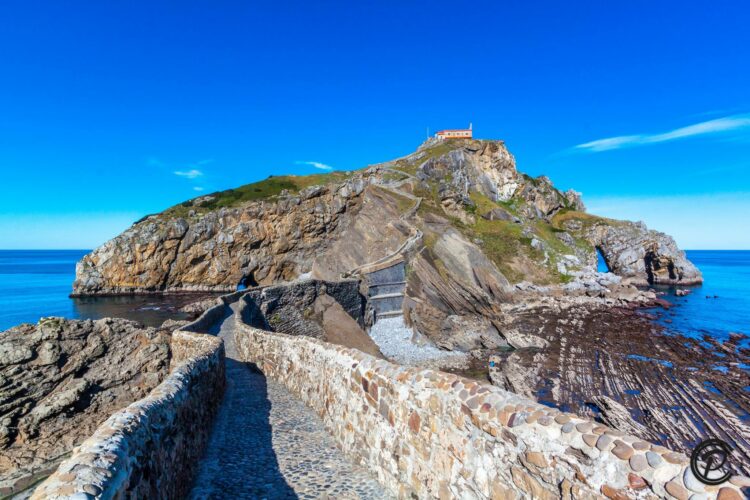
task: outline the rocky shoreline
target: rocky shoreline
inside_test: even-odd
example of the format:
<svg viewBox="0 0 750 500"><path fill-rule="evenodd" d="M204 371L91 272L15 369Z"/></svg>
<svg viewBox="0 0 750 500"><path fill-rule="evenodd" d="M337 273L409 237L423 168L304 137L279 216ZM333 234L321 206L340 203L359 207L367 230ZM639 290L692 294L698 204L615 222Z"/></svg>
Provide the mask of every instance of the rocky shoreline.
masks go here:
<svg viewBox="0 0 750 500"><path fill-rule="evenodd" d="M114 412L136 400L144 397L163 380L168 371L172 354L171 333L179 323L169 321L159 328L147 328L136 322L115 318L96 320L68 320L61 318L42 318L36 325L24 324L0 333L0 472L0 497L23 489L56 468L60 461L64 458Z"/></svg>
<svg viewBox="0 0 750 500"><path fill-rule="evenodd" d="M698 442L710 436L722 438L735 450L732 461L735 470L746 475L750 472L750 394L746 389L750 384L750 374L739 367L750 363L750 350L737 345L744 336L735 333L725 343L709 337L692 339L670 331L654 321L654 315L643 310L657 306L670 307L669 303L646 291L647 301L610 304L595 300L544 297L505 307L507 328L516 330L531 341L529 346L490 355L490 377L493 383L560 409L597 419L611 426L688 454Z"/></svg>
<svg viewBox="0 0 750 500"><path fill-rule="evenodd" d="M656 323L653 307L669 308L671 304L652 291L623 284L619 278L610 274L584 273L568 284L552 286L517 284L514 300L500 304L495 326L509 344L499 350L481 348L459 354L469 361L460 368L446 364L444 370L484 380L557 409L594 419L613 428L688 454L700 440L716 435L730 444L735 451L732 463L735 472L746 475L750 472L750 398L746 389L750 384L750 375L739 366L750 364L750 350L739 345L744 336L736 334L724 343L711 338L691 339L679 335ZM111 385L112 374L101 368L109 356L138 351L131 363L146 363L145 354L157 348L165 360L151 360L159 369L148 384L138 377L114 385L115 393L85 390L93 402L104 396L115 405L129 393L141 394L158 382L168 362L169 345L137 351L130 345L143 335L167 339L173 325L165 324L163 329L142 329L130 321L111 319L97 321L42 320L38 326L25 325L5 332L8 340L21 335L33 343L47 338L47 343L31 346L36 354L29 369L53 371L54 359L47 352L55 340L67 349L86 331L94 332L88 338L120 332L118 340L107 340L107 350L98 350L77 365L86 366L83 381L96 376L100 387ZM320 318L315 305L329 292L355 312L356 281L347 286L308 280L259 289L256 293L261 308L255 320L276 325L281 331L309 336L310 325L325 325L325 311ZM73 418L87 423L79 429L89 430L115 407L98 403L79 409L80 394L69 405L51 413L57 416L44 425L51 425L31 461L24 462L30 443L13 436L5 445L8 453L20 444L21 456L4 465L30 478L36 477L30 471L44 473L44 464L55 464L72 445L72 441L52 439ZM198 315L213 301L202 299L181 308L181 312ZM65 400L65 396L40 395L29 408L45 408L41 401ZM329 338L329 342L349 345L353 339ZM6 359L7 366L20 366L24 360ZM18 348L5 355L20 357ZM80 439L79 433L69 433L68 438ZM18 379L16 372L5 374ZM54 375L42 374L51 381Z"/></svg>
<svg viewBox="0 0 750 500"><path fill-rule="evenodd" d="M636 286L668 284L681 287L702 282L702 275L669 235L648 229L643 223L608 219L587 213L578 192L560 192L546 176L532 178L516 169L515 160L501 140L429 141L405 157L356 171L306 177L282 176L189 200L143 220L83 258L78 265L73 293L80 296L250 289L258 306L250 323L264 329L314 337L406 363L425 362L425 349L431 366L458 371L455 360L464 359L464 375L489 378L498 385L560 409L595 418L633 434L688 452L697 441L712 434L723 438L738 451L738 468L750 472L748 374L737 363L747 363L749 353L733 343L699 342L672 335L642 312L643 308L668 305L654 293ZM376 299L399 304L386 312L397 319L372 330L378 319L372 303ZM371 291L367 275L392 268L401 270ZM594 272L600 254L612 273ZM183 312L198 314L206 303L187 306Z"/></svg>

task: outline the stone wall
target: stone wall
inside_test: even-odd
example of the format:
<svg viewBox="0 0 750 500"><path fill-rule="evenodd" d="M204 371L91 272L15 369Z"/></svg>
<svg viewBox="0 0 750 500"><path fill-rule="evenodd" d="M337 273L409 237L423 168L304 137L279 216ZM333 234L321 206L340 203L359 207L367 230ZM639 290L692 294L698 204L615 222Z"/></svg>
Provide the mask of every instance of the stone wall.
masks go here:
<svg viewBox="0 0 750 500"><path fill-rule="evenodd" d="M684 500L695 493L707 493L694 498L741 498L737 485L729 483L716 487L704 486L693 477L686 457L572 414L563 413L501 389L447 373L396 365L353 350L329 344L316 339L272 333L251 327L238 319L235 340L242 359L256 363L268 377L280 382L316 411L345 453L377 474L380 481L401 498L590 498L602 495L612 498L676 497ZM248 304L242 299L241 309Z"/></svg>
<svg viewBox="0 0 750 500"><path fill-rule="evenodd" d="M176 331L172 338L172 369L168 377L145 398L116 413L103 423L92 436L75 449L73 455L61 464L57 471L35 490L32 498L64 498L79 495L83 498L181 498L189 492L195 470L210 434L211 422L221 401L225 384L224 343L217 337L197 332L206 331L224 314L225 304L236 300L239 295L234 294L217 299L217 304L192 323Z"/></svg>
<svg viewBox="0 0 750 500"><path fill-rule="evenodd" d="M284 284L256 288L245 292L244 296L252 300L253 307L243 307L244 319L246 323L259 328L276 331L282 331L289 334L323 338L325 334L322 328L314 319L312 314L316 300L323 295L329 296L337 302L345 312L361 326L364 326L364 300L359 291L359 280L330 281L307 279Z"/></svg>

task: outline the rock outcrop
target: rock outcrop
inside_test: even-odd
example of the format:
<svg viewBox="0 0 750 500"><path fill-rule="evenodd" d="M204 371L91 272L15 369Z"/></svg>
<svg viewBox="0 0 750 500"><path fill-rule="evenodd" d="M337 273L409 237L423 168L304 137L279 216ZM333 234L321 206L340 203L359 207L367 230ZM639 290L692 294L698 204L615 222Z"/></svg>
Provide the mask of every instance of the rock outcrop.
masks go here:
<svg viewBox="0 0 750 500"><path fill-rule="evenodd" d="M640 225L592 217L597 223L576 225L575 218L566 218L567 227L559 227L555 221L560 214L584 212L579 192L559 192L547 177L532 178L517 171L514 159L502 141L457 140L429 141L409 156L352 173L325 176L274 178L237 189L196 198L156 215L149 216L87 256L78 265L73 295L124 294L196 290L233 291L240 285L267 285L308 274L328 280L398 251L410 239L418 238L423 225L440 216L455 234L489 258L498 282L512 281L553 282L596 261L595 247L600 248L613 272L637 284L658 283L699 283L700 274L668 236L651 231Z"/></svg>
<svg viewBox="0 0 750 500"><path fill-rule="evenodd" d="M121 319L110 319L78 321L44 317L37 325L25 324L0 333L0 466L1 488L19 487L35 480L36 475L53 466L85 438L115 411L144 396L161 382L168 372L170 361L170 330L145 328L134 322Z"/></svg>
<svg viewBox="0 0 750 500"><path fill-rule="evenodd" d="M233 291L240 285L268 284L294 278L309 270L309 260L328 246L333 239L341 222L355 206L368 181L359 176L335 186L315 186L307 188L294 195L290 194L273 199L250 202L240 207L226 207L206 212L191 210L186 214L166 213L148 217L86 256L77 266L73 295L97 295L184 291L196 290Z"/></svg>
<svg viewBox="0 0 750 500"><path fill-rule="evenodd" d="M645 229L642 225L605 219L584 213L580 193L558 191L547 177L532 178L516 170L515 160L502 141L459 140L429 141L411 155L348 174L330 174L325 176L274 178L230 191L199 197L142 221L85 257L78 266L74 294L139 293L192 290L234 291L238 286L268 285L303 277L334 281L344 277L362 278L368 270L403 261L406 271L402 304L405 322L446 349L519 344L497 326L502 319L497 305L519 299L517 284L528 282L532 287L565 286L558 291L569 294L602 295L608 287L632 297L634 291L593 276L599 247L611 268L626 284L675 283L700 283L700 274L668 236ZM450 328L457 337L450 341Z"/></svg>
<svg viewBox="0 0 750 500"><path fill-rule="evenodd" d="M588 216L583 220L571 218L564 223L565 228L584 238L600 251L610 271L621 277L627 282L642 286L658 284L669 285L690 285L699 284L703 281L701 273L686 257L684 252L680 250L672 237L663 233L648 229L643 222L616 221Z"/></svg>
<svg viewBox="0 0 750 500"><path fill-rule="evenodd" d="M473 192L480 193L494 201L509 201L520 185L520 177L515 166L515 160L501 141L467 141L463 148L454 149L443 155L431 157L420 166L416 176L422 181L431 181L440 183L443 198L456 197L462 200L469 200Z"/></svg>
<svg viewBox="0 0 750 500"><path fill-rule="evenodd" d="M159 384L144 397L113 413L61 463L57 470L34 489L30 500L73 498L104 498L108 499L139 498L187 498L212 428L210 424L216 415L224 394L225 382L225 352L222 340L207 332L225 315L225 307L238 299L237 295L230 294L222 297L196 320L188 324L184 322L172 332L170 370ZM28 498L28 490L18 496Z"/></svg>
<svg viewBox="0 0 750 500"><path fill-rule="evenodd" d="M248 291L244 296L247 306L243 309L245 322L259 328L291 335L313 337L343 346L356 348L371 355L382 357L376 345L364 330L364 299L359 292L359 282L355 280L328 282L316 280L303 280L292 283L258 288Z"/></svg>

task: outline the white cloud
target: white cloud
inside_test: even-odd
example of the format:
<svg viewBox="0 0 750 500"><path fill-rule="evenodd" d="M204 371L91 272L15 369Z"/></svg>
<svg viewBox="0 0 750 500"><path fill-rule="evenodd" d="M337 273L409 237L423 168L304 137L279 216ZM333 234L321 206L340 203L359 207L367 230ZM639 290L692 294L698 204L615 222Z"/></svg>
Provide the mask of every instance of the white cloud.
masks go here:
<svg viewBox="0 0 750 500"><path fill-rule="evenodd" d="M200 192L205 190L204 189L204 188L199 186L195 186L194 188L193 186L193 190Z"/></svg>
<svg viewBox="0 0 750 500"><path fill-rule="evenodd" d="M602 139L593 141L575 146L576 149L588 150L594 152L607 151L605 150L617 149L634 144L641 140L642 136L635 135L631 136L624 136Z"/></svg>
<svg viewBox="0 0 750 500"><path fill-rule="evenodd" d="M183 177L190 179L194 179L203 175L203 172L197 169L189 169L191 170L179 171L174 171L173 173L178 176Z"/></svg>
<svg viewBox="0 0 750 500"><path fill-rule="evenodd" d="M598 152L665 142L692 137L731 131L750 127L750 115L745 114L725 117L707 121L656 134L644 134L612 137L592 141L575 146L573 149L588 152Z"/></svg>
<svg viewBox="0 0 750 500"><path fill-rule="evenodd" d="M312 161L296 161L295 163L299 165L307 165L312 166L317 169L328 171L334 170L333 169L333 167L329 165L320 162Z"/></svg>

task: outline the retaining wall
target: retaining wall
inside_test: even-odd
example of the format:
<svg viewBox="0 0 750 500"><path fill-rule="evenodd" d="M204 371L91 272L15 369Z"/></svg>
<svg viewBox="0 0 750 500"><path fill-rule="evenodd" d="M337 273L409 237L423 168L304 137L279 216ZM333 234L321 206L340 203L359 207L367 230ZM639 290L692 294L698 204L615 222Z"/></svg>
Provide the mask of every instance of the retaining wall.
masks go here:
<svg viewBox="0 0 750 500"><path fill-rule="evenodd" d="M251 300L252 307L243 308L243 318L246 323L265 330L282 331L288 334L324 338L326 334L322 324L315 315L316 303L324 295L334 299L343 310L361 326L364 327L364 300L359 291L359 280L344 280L335 282L312 279L306 279L283 284L255 288L245 292L244 297Z"/></svg>
<svg viewBox="0 0 750 500"><path fill-rule="evenodd" d="M696 498L741 498L738 486L729 483L716 487L703 486L691 475L687 457L572 414L563 413L496 387L442 372L399 366L353 350L309 338L268 332L245 325L237 314L236 344L242 359L256 363L267 376L282 383L318 413L345 453L377 474L380 482L401 498L601 498L645 498L662 497L686 499L697 493ZM240 308L248 306L243 298Z"/></svg>
<svg viewBox="0 0 750 500"><path fill-rule="evenodd" d="M171 374L145 398L114 414L99 427L94 434L75 449L71 457L63 462L56 472L34 490L32 498L64 498L81 495L80 498L182 498L189 492L197 465L210 435L211 424L222 398L225 382L224 346L220 338L204 333L225 314L225 305L237 300L240 294L231 294L221 298L195 321L175 331L172 338Z"/></svg>

